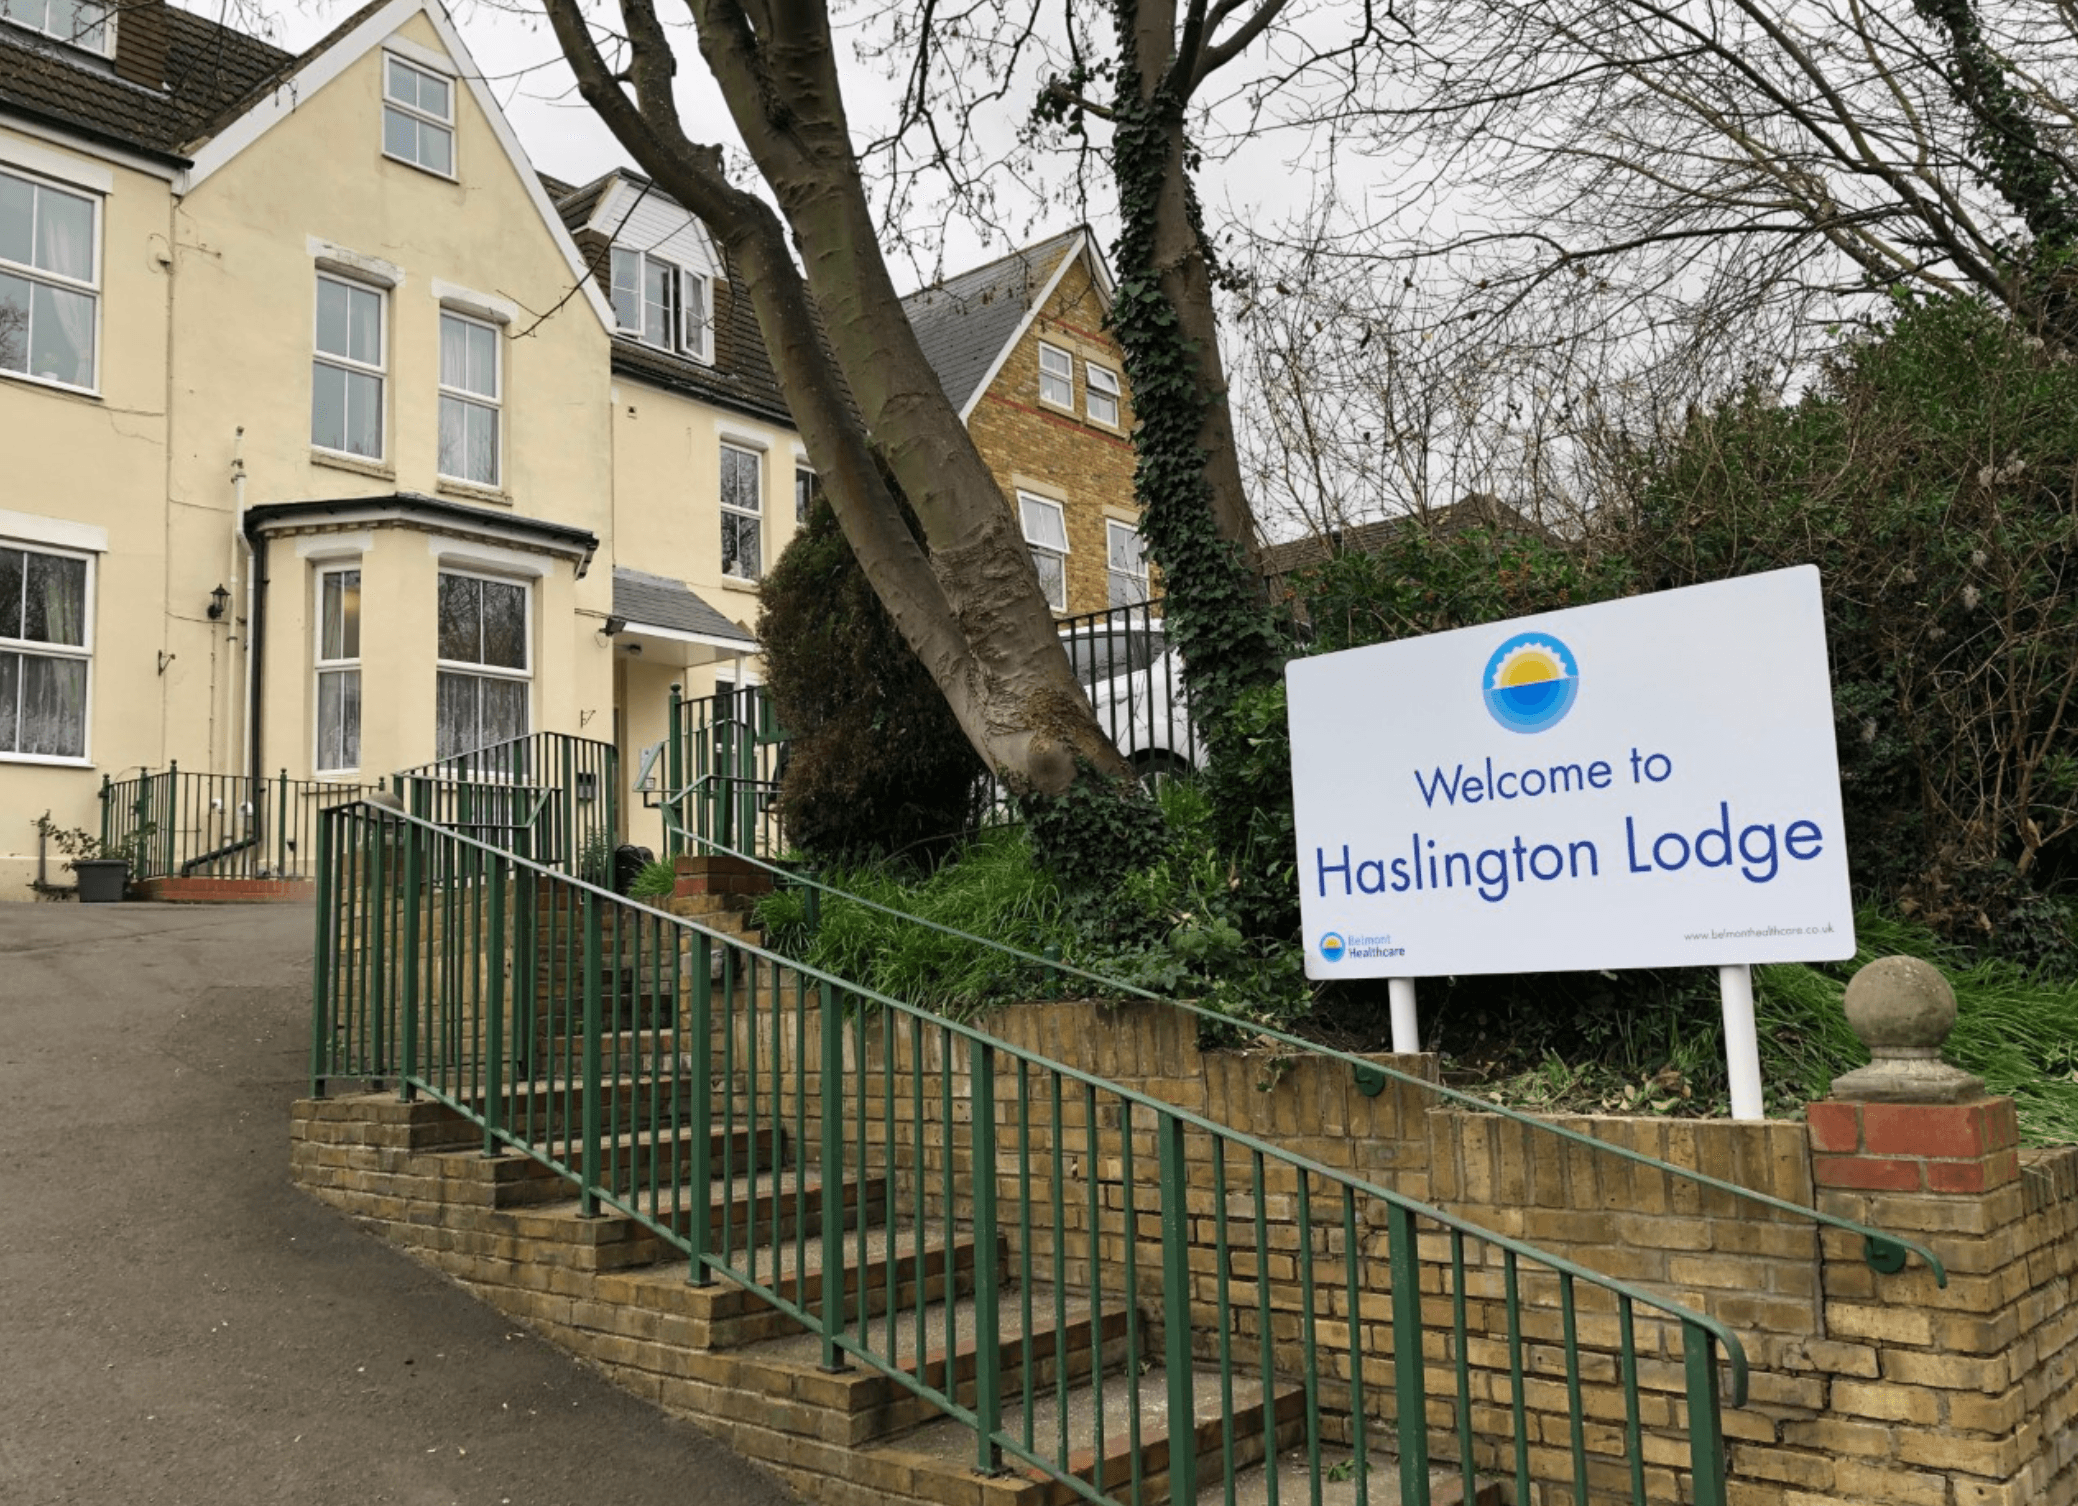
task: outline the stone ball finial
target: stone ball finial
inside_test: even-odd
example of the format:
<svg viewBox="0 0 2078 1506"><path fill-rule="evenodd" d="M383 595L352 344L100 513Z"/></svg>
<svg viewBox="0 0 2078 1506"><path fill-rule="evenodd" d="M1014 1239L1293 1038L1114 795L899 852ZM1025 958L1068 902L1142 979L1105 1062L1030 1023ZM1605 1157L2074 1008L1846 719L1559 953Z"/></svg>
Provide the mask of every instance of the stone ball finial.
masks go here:
<svg viewBox="0 0 2078 1506"><path fill-rule="evenodd" d="M1878 1047L1914 1047L1938 1050L1952 1029L1958 1013L1953 989L1939 968L1921 959L1907 956L1881 957L1858 970L1846 987L1843 1004L1849 1024L1860 1040L1874 1051Z"/></svg>
<svg viewBox="0 0 2078 1506"><path fill-rule="evenodd" d="M1845 989L1843 1007L1852 1030L1871 1051L1872 1063L1835 1079L1830 1096L1836 1099L1887 1102L1954 1103L1983 1096L1982 1080L1941 1060L1941 1047L1957 1020L1954 991L1938 967L1908 955L1879 958L1858 970Z"/></svg>

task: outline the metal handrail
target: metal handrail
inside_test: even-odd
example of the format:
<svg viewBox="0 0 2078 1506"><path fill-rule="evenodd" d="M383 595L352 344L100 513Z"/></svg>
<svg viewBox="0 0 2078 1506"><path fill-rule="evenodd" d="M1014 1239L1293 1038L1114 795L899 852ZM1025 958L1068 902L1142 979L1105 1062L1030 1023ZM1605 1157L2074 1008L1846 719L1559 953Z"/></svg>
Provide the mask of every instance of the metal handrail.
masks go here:
<svg viewBox="0 0 2078 1506"><path fill-rule="evenodd" d="M180 769L176 761L161 771L142 766L128 779L104 775L99 791L101 851L128 859L133 880L201 877L212 879L301 879L312 868L316 813L327 804L361 800L372 785L291 778L286 771L263 777Z"/></svg>
<svg viewBox="0 0 2078 1506"><path fill-rule="evenodd" d="M397 771L389 776L391 791L417 814L451 828L525 837L528 855L551 865L573 869L589 865L610 873L612 849L620 834L618 749L612 744L566 733L535 732Z"/></svg>
<svg viewBox="0 0 2078 1506"><path fill-rule="evenodd" d="M1729 1367L1733 1406L1747 1398L1747 1360L1738 1338L1719 1320L1431 1205L692 920L667 914L410 813L364 803L328 812L321 825L311 1089L340 1077L390 1076L404 1100L424 1093L483 1128L485 1153L518 1149L576 1185L581 1214L617 1210L686 1255L695 1285L722 1276L749 1288L820 1336L826 1370L853 1358L975 1428L977 1469L1017 1457L1092 1501L1108 1502L1101 1431L1094 1485L1068 1453L1065 1289L1087 1273L1094 1413L1101 1429L1106 1384L1129 1386L1133 1499L1140 1497L1141 1300L1161 1304L1173 1499L1195 1500L1197 1371L1216 1341L1224 1469L1237 1472L1235 1344L1259 1337L1262 1417L1273 1455L1302 1381L1305 1437L1314 1481L1324 1478L1324 1418L1347 1429L1362 1500L1374 1416L1363 1392L1387 1319L1362 1307L1364 1275L1388 1265L1399 1477L1408 1506L1429 1501L1425 1299L1452 1301L1442 1356L1456 1362L1455 1426L1466 1500L1476 1494L1469 1292L1486 1339L1506 1316L1505 1363L1485 1353L1475 1368L1507 1380L1518 1498L1530 1491L1529 1344L1557 1345L1567 1387L1564 1407L1540 1390L1536 1411L1564 1415L1576 1494L1589 1482L1578 1290L1604 1292L1616 1323L1602 1319L1587 1352L1613 1359L1624 1401L1623 1450L1635 1506L1646 1501L1636 1313L1679 1327L1686 1407L1664 1426L1686 1429L1693 1501L1724 1506L1726 1483L1717 1351ZM964 1222L973 1244L974 1402L962 1402L954 1248ZM934 1246L923 1083L926 1030L940 1053L941 1242ZM896 1062L908 1040L915 1219L902 1252ZM807 1180L782 1181L783 1130L796 1148L820 1142L820 1231L810 1234ZM1549 1272L1559 1330L1524 1331L1523 1264ZM1052 1254L1052 1378L1036 1373L1035 1292L1048 1276L1034 1230ZM1106 1273L1120 1268L1127 1372L1109 1381ZM1272 1183L1295 1224L1297 1259L1273 1269L1266 1204ZM748 1155L740 1247L731 1223L739 1123L751 1148L772 1147L769 1181ZM1158 1164L1157 1207L1136 1212L1136 1142L1150 1125ZM1034 1427L1036 1385L1054 1386L1062 1406L1059 1448L1043 1447ZM1187 1207L1192 1140L1210 1150L1211 1208ZM932 1281L942 1283L942 1361L930 1360L925 1306ZM807 1117L811 1009L819 1015L818 1123ZM1385 1250L1359 1236L1359 1198L1385 1210ZM885 1311L866 1230L885 1206ZM883 1112L884 1186L872 1183L868 1112ZM904 1357L900 1265L914 1286L915 1345ZM1142 1243L1161 1246L1159 1296L1136 1272ZM951 1067L965 1048L970 1114L955 1114ZM964 1123L971 1160L962 1219L954 1123ZM1087 1182L1087 1225L1071 1228L1066 1183ZM868 1016L882 1022L881 1091L876 1101ZM1019 1238L1006 1261L999 1196L1009 1196ZM1444 1232L1449 1253L1422 1254L1420 1220ZM784 1080L787 991L791 990L794 1081ZM1318 1185L1339 1205L1339 1219L1313 1217ZM1273 1286L1298 1328L1271 1325ZM556 970L577 988L557 1019ZM807 1259L812 1238L822 1259L812 1296ZM1347 1413L1323 1392L1346 1384ZM856 1234L857 1286L844 1276ZM1051 1205L1033 1197L1035 1161ZM1467 1266L1468 1241L1492 1253ZM769 1029L769 1084L758 1053ZM1086 1236L1071 1268L1066 1242Z"/></svg>
<svg viewBox="0 0 2078 1506"><path fill-rule="evenodd" d="M1161 1003L1222 1026L1244 1025L1253 1033L1304 1052L1346 1064L1352 1069L1356 1086L1368 1096L1377 1096L1389 1080L1420 1088L1473 1109L1503 1117L1601 1153L1616 1156L1673 1176L1863 1238L1865 1262L1880 1275L1902 1271L1908 1254L1918 1255L1944 1289L1948 1278L1943 1261L1925 1245L1873 1227L1662 1160L1372 1060L1310 1041L1258 1021L1209 1009L1195 1002L1171 998L1072 964L969 933L832 886L796 868L783 867L677 828L679 835L784 878L790 884L807 887L1054 972L1070 974L1100 985L1108 992ZM674 826L668 804L665 815L667 827Z"/></svg>

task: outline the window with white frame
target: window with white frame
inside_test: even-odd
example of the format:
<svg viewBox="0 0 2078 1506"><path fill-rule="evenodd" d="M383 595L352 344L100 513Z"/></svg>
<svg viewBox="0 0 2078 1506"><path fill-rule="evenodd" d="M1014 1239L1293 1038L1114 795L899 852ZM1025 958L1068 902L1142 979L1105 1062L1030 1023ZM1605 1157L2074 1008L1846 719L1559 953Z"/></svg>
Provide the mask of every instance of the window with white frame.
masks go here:
<svg viewBox="0 0 2078 1506"><path fill-rule="evenodd" d="M1107 519L1107 552L1108 604L1112 607L1133 605L1149 600L1149 575L1144 540L1136 525Z"/></svg>
<svg viewBox="0 0 2078 1506"><path fill-rule="evenodd" d="M378 460L384 454L385 296L381 291L321 273L317 279L311 441L317 448Z"/></svg>
<svg viewBox="0 0 2078 1506"><path fill-rule="evenodd" d="M702 362L711 362L713 358L712 284L709 278L684 271L681 275L683 319L680 349L683 354Z"/></svg>
<svg viewBox="0 0 2078 1506"><path fill-rule="evenodd" d="M500 334L495 326L443 310L440 319L439 414L438 470L442 476L490 487L499 485L501 412Z"/></svg>
<svg viewBox="0 0 2078 1506"><path fill-rule="evenodd" d="M524 584L444 570L439 573L436 709L436 757L446 758L524 736L529 726L529 591Z"/></svg>
<svg viewBox="0 0 2078 1506"><path fill-rule="evenodd" d="M1062 503L1020 492L1018 496L1022 527L1045 598L1056 611L1067 611L1066 559L1069 551Z"/></svg>
<svg viewBox="0 0 2078 1506"><path fill-rule="evenodd" d="M0 370L80 388L94 388L99 290L97 199L0 169Z"/></svg>
<svg viewBox="0 0 2078 1506"><path fill-rule="evenodd" d="M1039 346L1039 395L1042 401L1066 408L1074 407L1073 386L1073 358L1069 352L1041 342Z"/></svg>
<svg viewBox="0 0 2078 1506"><path fill-rule="evenodd" d="M360 640L361 570L356 566L322 570L318 575L315 659L317 708L315 770L320 773L356 770L360 763L361 694Z"/></svg>
<svg viewBox="0 0 2078 1506"><path fill-rule="evenodd" d="M90 557L0 541L0 755L49 758L84 758L90 660L91 562Z"/></svg>
<svg viewBox="0 0 2078 1506"><path fill-rule="evenodd" d="M1120 412L1120 382L1116 372L1092 363L1086 363L1086 409L1088 417L1093 421L1114 427L1118 427Z"/></svg>
<svg viewBox="0 0 2078 1506"><path fill-rule="evenodd" d="M611 298L618 328L652 346L706 362L712 359L712 280L640 251L614 246L610 260Z"/></svg>
<svg viewBox="0 0 2078 1506"><path fill-rule="evenodd" d="M762 573L762 456L754 451L724 444L720 451L721 561L724 575L756 580Z"/></svg>
<svg viewBox="0 0 2078 1506"><path fill-rule="evenodd" d="M386 53L383 122L383 150L385 155L443 176L454 176L454 90L452 80Z"/></svg>
<svg viewBox="0 0 2078 1506"><path fill-rule="evenodd" d="M0 18L74 46L106 56L112 52L111 5L94 0L0 0Z"/></svg>
<svg viewBox="0 0 2078 1506"><path fill-rule="evenodd" d="M797 464L795 471L796 526L805 526L815 503L820 494L819 480L816 473L804 465Z"/></svg>

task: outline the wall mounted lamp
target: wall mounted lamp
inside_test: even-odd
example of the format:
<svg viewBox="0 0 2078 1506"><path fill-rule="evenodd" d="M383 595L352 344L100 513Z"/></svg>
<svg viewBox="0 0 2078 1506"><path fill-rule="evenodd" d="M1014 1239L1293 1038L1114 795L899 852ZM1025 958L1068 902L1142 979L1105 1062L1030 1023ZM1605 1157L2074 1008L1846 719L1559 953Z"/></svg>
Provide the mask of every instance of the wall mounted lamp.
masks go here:
<svg viewBox="0 0 2078 1506"><path fill-rule="evenodd" d="M230 592L220 583L210 594L210 604L207 610L208 618L213 621L221 620L225 615L230 598Z"/></svg>

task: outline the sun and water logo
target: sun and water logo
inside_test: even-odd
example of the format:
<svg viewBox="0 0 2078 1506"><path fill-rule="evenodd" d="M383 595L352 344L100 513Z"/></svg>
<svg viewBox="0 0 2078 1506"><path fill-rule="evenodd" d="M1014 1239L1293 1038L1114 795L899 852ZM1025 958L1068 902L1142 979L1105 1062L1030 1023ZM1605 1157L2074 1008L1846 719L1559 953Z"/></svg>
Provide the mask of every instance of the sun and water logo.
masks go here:
<svg viewBox="0 0 2078 1506"><path fill-rule="evenodd" d="M1526 734L1541 733L1558 724L1571 710L1577 697L1580 675L1574 654L1561 640L1546 632L1524 632L1505 639L1488 659L1481 682L1485 704L1495 720L1509 731Z"/></svg>
<svg viewBox="0 0 2078 1506"><path fill-rule="evenodd" d="M1339 932L1329 931L1322 935L1319 942L1319 951L1324 960L1332 963L1341 961L1347 950L1345 938Z"/></svg>

